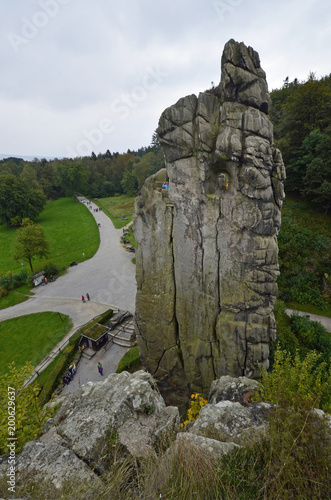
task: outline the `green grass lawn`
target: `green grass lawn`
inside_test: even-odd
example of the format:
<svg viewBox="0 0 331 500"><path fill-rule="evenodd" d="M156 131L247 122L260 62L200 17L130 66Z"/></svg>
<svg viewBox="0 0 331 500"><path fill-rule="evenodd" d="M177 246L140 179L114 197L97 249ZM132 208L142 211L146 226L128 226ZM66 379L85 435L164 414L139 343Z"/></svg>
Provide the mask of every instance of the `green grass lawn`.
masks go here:
<svg viewBox="0 0 331 500"><path fill-rule="evenodd" d="M14 361L17 367L24 365L26 361L30 361L34 367L43 360L49 353L52 348L69 332L72 327L72 323L69 317L55 312L46 312L28 315L0 322L0 337L1 347L0 374L5 373L9 364Z"/></svg>
<svg viewBox="0 0 331 500"><path fill-rule="evenodd" d="M314 306L307 304L300 304L296 302L287 302L289 303L285 303L286 308L291 309L298 311L305 312L309 314L313 314L331 318L331 311L327 310L321 310L317 308Z"/></svg>
<svg viewBox="0 0 331 500"><path fill-rule="evenodd" d="M130 221L131 222L134 210L134 201L135 197L132 197L124 194L122 195L94 200L98 206L102 208L105 213L112 221L116 229L120 229L127 225ZM125 216L127 220L121 218Z"/></svg>
<svg viewBox="0 0 331 500"><path fill-rule="evenodd" d="M35 268L41 268L46 262L51 261L58 266L58 269L67 268L72 261L81 262L92 257L96 252L100 243L100 237L99 230L93 216L84 204L78 203L74 203L71 198L62 198L47 205L41 214L37 222L44 227L46 236L50 243L51 252L49 258L41 261L36 261Z"/></svg>
<svg viewBox="0 0 331 500"><path fill-rule="evenodd" d="M33 261L34 272L41 268L48 262L53 262L60 270L69 266L70 262L75 261L80 262L92 257L97 250L100 242L100 237L98 228L92 215L85 205L78 203L74 203L71 198L62 198L51 202L47 205L38 218L37 223L43 226L46 237L50 244L50 256L46 259L37 259ZM21 262L15 262L13 258L13 247L17 234L16 229L9 229L4 226L0 226L0 274L10 272L16 273L20 271L22 267ZM29 265L24 262L24 268L30 273Z"/></svg>
<svg viewBox="0 0 331 500"><path fill-rule="evenodd" d="M20 303L23 302L29 298L28 295L33 295L30 291L30 286L28 285L24 285L13 291L10 291L7 296L0 299L0 309L4 309Z"/></svg>

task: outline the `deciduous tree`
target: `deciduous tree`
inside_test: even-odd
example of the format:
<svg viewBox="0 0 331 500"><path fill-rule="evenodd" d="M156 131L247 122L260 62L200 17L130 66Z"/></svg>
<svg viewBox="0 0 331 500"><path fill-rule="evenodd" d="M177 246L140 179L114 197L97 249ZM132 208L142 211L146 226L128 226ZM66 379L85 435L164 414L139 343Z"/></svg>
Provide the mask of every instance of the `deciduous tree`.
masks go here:
<svg viewBox="0 0 331 500"><path fill-rule="evenodd" d="M18 230L18 236L15 243L14 258L18 261L27 261L30 266L31 272L33 272L32 260L36 257L47 257L49 254L49 243L45 236L43 227L34 223L28 219L24 219L22 228Z"/></svg>
<svg viewBox="0 0 331 500"><path fill-rule="evenodd" d="M35 189L21 179L11 174L0 176L0 223L8 225L19 225L24 218L35 220L41 211L45 203L45 198L42 190Z"/></svg>

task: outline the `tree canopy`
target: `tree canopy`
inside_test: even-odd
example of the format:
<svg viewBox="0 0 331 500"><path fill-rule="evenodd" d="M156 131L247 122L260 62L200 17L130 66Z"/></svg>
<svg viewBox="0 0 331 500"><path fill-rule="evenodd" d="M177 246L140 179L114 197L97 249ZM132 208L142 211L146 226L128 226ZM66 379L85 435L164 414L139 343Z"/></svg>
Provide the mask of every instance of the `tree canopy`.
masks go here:
<svg viewBox="0 0 331 500"><path fill-rule="evenodd" d="M32 260L36 257L47 257L49 254L49 243L45 236L43 227L33 223L28 219L24 219L22 228L17 231L18 235L15 243L14 258L18 261L27 261L30 266L31 272L33 272Z"/></svg>
<svg viewBox="0 0 331 500"><path fill-rule="evenodd" d="M26 183L23 179L11 174L7 174L3 175L0 175L0 222L9 226L14 225L20 225L22 219L27 218L35 220L41 211L45 203L45 197L41 189L35 189L30 183Z"/></svg>
<svg viewBox="0 0 331 500"><path fill-rule="evenodd" d="M35 221L39 211L38 201L44 203L45 199L53 199L63 196L73 196L75 200L77 193L83 193L87 197L102 198L124 193L135 195L142 186L147 177L164 167L164 157L155 131L149 146L140 148L136 151L129 151L121 154L117 152L111 153L109 149L103 154L92 152L90 156L49 160L43 159L35 159L29 162L19 158L7 158L0 161L0 179L3 186L0 196L1 207L4 207L9 191L13 199L9 206L3 209L3 216L0 212L0 223L10 225L14 223L18 225L23 218L28 217ZM31 210L27 210L27 206L32 206ZM38 195L38 200L33 198ZM10 175L10 181L6 177Z"/></svg>
<svg viewBox="0 0 331 500"><path fill-rule="evenodd" d="M287 77L282 88L270 92L273 104L270 115L274 128L275 144L282 152L287 172L287 179L285 183L286 192L294 192L322 206L327 212L330 208L330 179L331 173L330 152L331 100L331 75L317 80L312 72L305 82L300 82L296 79L291 83Z"/></svg>

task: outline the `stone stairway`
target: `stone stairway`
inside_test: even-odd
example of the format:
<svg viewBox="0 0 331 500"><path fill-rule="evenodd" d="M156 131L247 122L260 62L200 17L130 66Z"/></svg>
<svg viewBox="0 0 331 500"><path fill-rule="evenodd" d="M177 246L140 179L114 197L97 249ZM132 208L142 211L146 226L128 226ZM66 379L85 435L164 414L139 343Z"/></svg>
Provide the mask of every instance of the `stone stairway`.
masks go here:
<svg viewBox="0 0 331 500"><path fill-rule="evenodd" d="M108 331L108 335L110 342L106 345L113 343L119 345L123 347L133 347L137 343L131 339L134 333L134 327L133 318L131 317L122 322L121 324L117 325L111 330Z"/></svg>
<svg viewBox="0 0 331 500"><path fill-rule="evenodd" d="M88 347L83 350L85 351L82 351L82 357L86 358L87 359L92 359L92 358L96 353L98 351L95 351L92 349Z"/></svg>

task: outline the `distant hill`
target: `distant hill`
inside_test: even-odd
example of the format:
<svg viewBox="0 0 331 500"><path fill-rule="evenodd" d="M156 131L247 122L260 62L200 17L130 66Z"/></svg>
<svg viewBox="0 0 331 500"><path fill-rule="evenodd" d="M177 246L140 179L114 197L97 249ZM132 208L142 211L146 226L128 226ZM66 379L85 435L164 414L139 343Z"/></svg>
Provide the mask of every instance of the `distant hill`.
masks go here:
<svg viewBox="0 0 331 500"><path fill-rule="evenodd" d="M36 156L30 156L28 155L24 156L12 154L0 154L0 160L7 158L18 158L22 159L26 161L32 161L36 158L40 160L45 158L47 160L53 160L54 158L55 157L40 156L34 155Z"/></svg>

